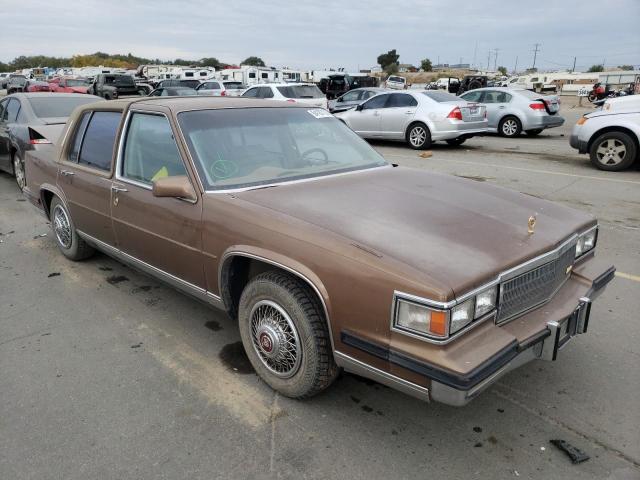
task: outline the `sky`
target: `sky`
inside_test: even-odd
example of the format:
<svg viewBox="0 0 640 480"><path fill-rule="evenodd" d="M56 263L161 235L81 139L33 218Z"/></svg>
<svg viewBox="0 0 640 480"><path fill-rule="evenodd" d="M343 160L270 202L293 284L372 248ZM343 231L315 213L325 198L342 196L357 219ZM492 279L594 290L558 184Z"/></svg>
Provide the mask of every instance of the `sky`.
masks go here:
<svg viewBox="0 0 640 480"><path fill-rule="evenodd" d="M219 2L199 0L84 0L80 1L23 0L18 4L10 0L0 0L0 61L7 62L20 55L70 56L100 51L163 59L215 57L224 62L237 63L249 56L260 56L268 65L306 70L344 67L348 71L373 67L378 55L395 48L400 55L400 62L418 65L421 59L428 58L434 63L471 63L486 69L489 52L498 49L497 65L513 69L517 61L518 69L533 66L534 44L540 44L535 66L542 69L572 68L575 56L578 71L603 62L610 66L629 64L640 66L640 0L610 0L606 2L591 0L483 0L479 2L466 0L371 0L360 2L325 0L243 0L239 2ZM490 67L494 66L495 58L492 52Z"/></svg>

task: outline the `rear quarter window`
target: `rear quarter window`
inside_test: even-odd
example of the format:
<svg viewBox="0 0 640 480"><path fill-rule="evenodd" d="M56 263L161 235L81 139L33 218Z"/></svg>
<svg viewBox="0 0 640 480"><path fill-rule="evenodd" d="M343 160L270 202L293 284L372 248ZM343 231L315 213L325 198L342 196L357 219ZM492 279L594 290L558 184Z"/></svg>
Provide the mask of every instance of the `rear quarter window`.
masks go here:
<svg viewBox="0 0 640 480"><path fill-rule="evenodd" d="M111 169L113 153L117 131L119 126L122 112L93 112L90 118L82 139L77 163L106 171Z"/></svg>

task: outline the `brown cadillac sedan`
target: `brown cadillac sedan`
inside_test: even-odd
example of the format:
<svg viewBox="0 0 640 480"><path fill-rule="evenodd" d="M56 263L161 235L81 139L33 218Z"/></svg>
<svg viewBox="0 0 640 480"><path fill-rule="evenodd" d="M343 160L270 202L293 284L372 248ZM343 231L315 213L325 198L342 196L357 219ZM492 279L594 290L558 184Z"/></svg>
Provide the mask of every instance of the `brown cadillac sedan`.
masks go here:
<svg viewBox="0 0 640 480"><path fill-rule="evenodd" d="M85 260L96 248L223 310L237 320L243 344L255 371L274 389L289 397L309 397L330 386L341 368L375 380L415 396L455 405L465 404L507 372L533 359L556 360L560 351L574 336L587 332L591 303L614 276L614 267L598 262L595 251L598 229L595 219L581 212L490 185L389 164L351 130L322 109L241 98L178 97L112 101L83 106L74 112L61 136L55 157L50 151L30 152L27 158L28 197L50 219L58 247L69 260Z"/></svg>

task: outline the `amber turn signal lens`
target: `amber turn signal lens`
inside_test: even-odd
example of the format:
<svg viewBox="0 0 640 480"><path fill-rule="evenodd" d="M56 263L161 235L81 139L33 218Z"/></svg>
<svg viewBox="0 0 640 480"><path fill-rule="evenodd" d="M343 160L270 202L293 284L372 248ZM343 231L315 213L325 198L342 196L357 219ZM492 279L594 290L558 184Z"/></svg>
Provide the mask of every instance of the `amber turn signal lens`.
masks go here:
<svg viewBox="0 0 640 480"><path fill-rule="evenodd" d="M442 336L446 336L446 312L440 311L431 311L431 318L430 325L429 329L431 333L436 334Z"/></svg>
<svg viewBox="0 0 640 480"><path fill-rule="evenodd" d="M589 118L582 116L584 117L582 117L577 121L577 125L583 125L588 119Z"/></svg>

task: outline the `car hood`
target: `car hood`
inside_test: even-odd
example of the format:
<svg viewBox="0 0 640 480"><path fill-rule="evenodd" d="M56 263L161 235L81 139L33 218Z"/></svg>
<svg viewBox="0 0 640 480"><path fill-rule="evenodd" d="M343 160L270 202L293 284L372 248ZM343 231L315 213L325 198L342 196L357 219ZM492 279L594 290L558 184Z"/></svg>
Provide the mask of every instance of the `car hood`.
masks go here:
<svg viewBox="0 0 640 480"><path fill-rule="evenodd" d="M557 204L488 184L441 174L405 168L382 167L363 172L334 176L307 182L283 184L273 188L251 190L236 194L241 199L288 215L323 228L342 237L346 243L371 252L371 262L385 261L385 257L398 261L451 288L454 294L460 294L483 283L504 271L554 248L576 232L595 224L595 219L589 215ZM535 234L528 234L528 221L531 216L536 216Z"/></svg>

